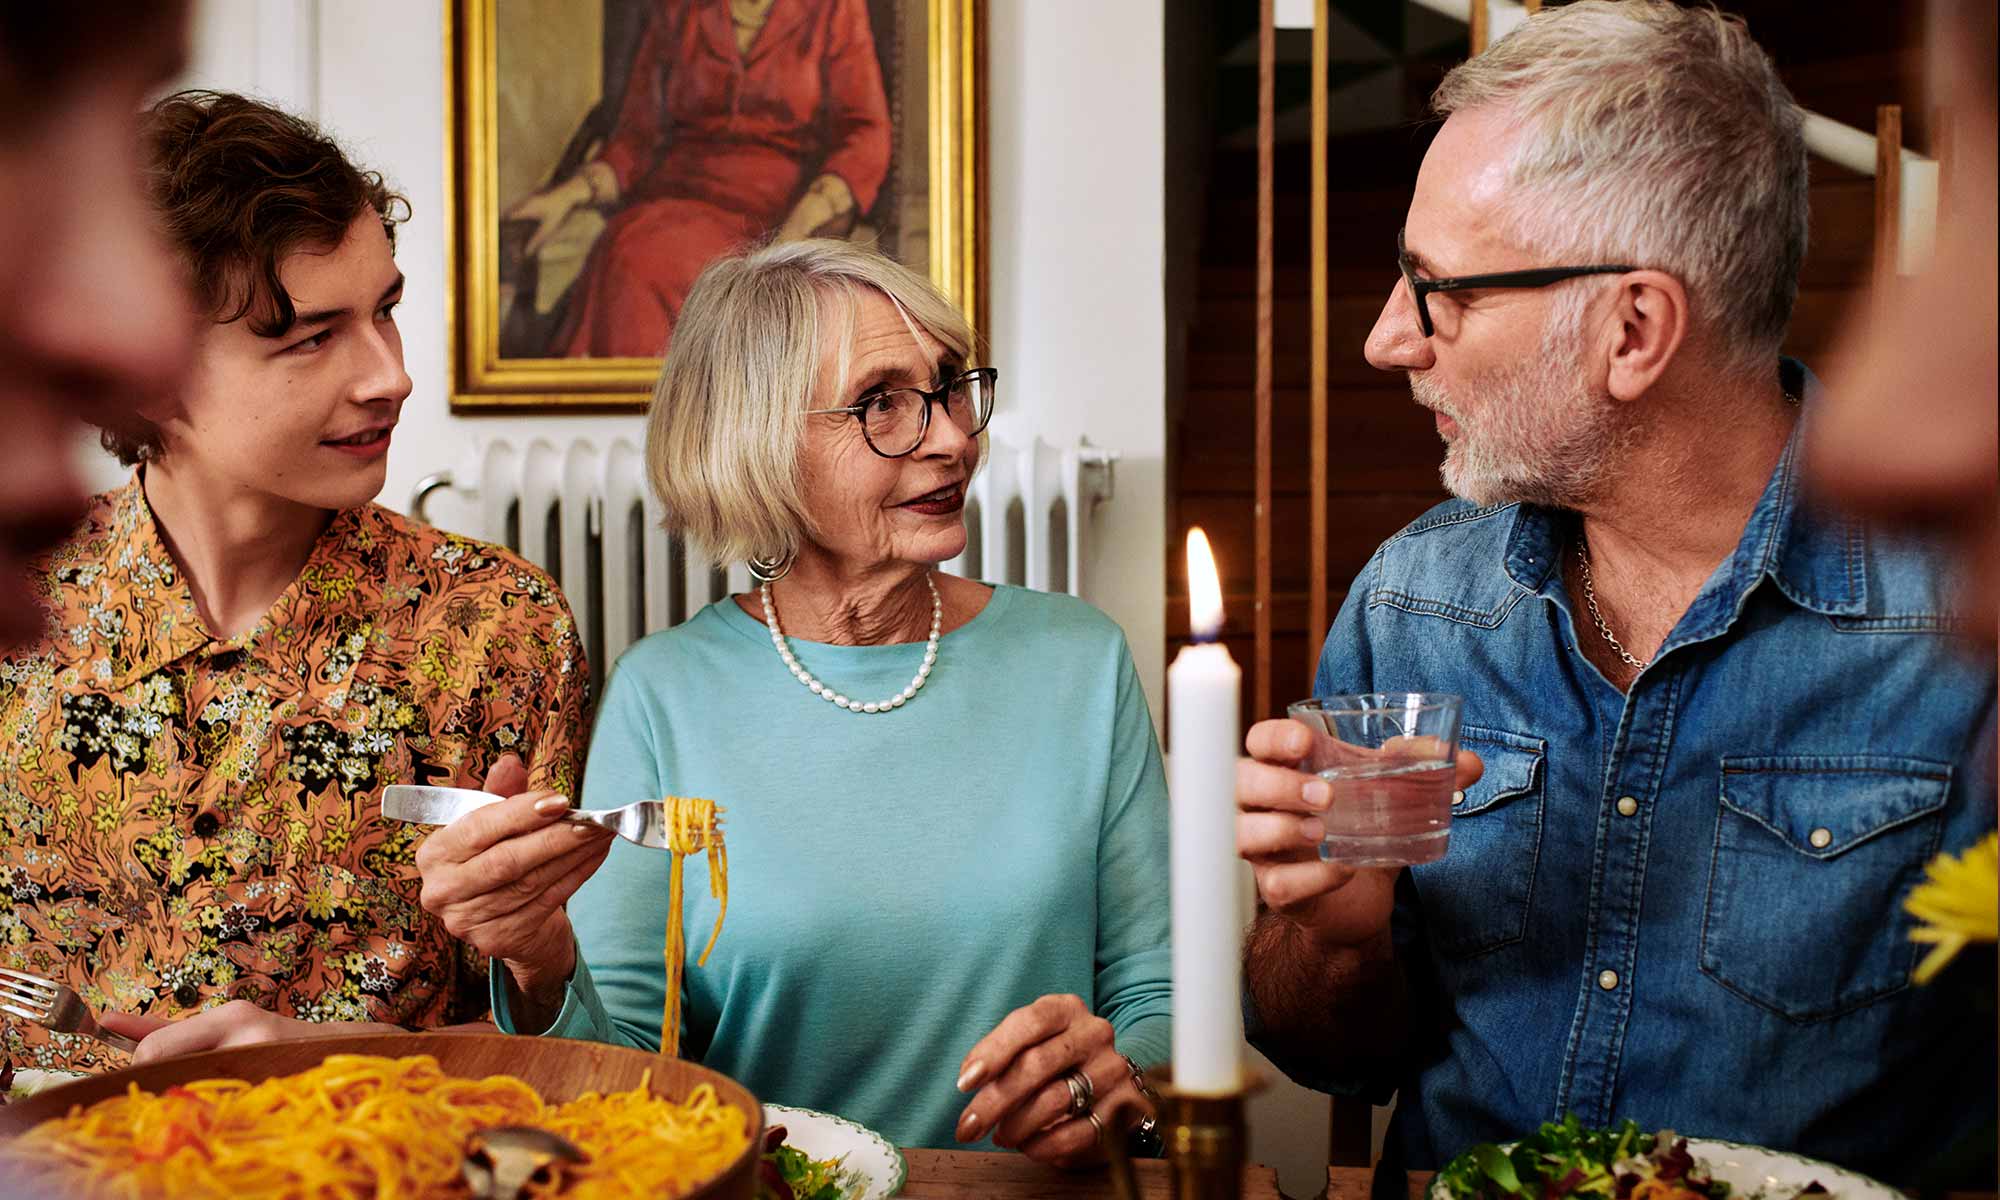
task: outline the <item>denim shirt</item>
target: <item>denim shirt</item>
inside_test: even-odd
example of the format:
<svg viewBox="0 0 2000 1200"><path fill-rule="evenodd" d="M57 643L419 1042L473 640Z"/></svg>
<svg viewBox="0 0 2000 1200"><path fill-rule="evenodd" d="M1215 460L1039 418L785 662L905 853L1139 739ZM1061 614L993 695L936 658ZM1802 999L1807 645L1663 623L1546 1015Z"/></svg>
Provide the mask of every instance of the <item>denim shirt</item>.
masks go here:
<svg viewBox="0 0 2000 1200"><path fill-rule="evenodd" d="M1486 772L1455 806L1447 857L1404 874L1393 930L1417 1015L1400 1079L1303 1081L1335 1091L1402 1098L1390 1137L1412 1167L1435 1165L1479 1141L1509 1139L1563 1113L1787 1148L1893 1179L1908 1179L1966 1132L1995 1120L1995 1030L1987 974L1962 961L1922 988L1911 981L1920 950L1902 902L1934 853L1965 850L1995 825L1993 668L1949 637L1948 590L1934 555L1802 507L1795 431L1732 554L1714 573L1626 695L1615 689L1576 647L1599 633L1569 601L1558 560L1575 552L1574 515L1526 506L1441 505L1381 546L1352 587L1322 651L1317 693L1436 690L1464 696L1463 744L1483 757Z"/></svg>

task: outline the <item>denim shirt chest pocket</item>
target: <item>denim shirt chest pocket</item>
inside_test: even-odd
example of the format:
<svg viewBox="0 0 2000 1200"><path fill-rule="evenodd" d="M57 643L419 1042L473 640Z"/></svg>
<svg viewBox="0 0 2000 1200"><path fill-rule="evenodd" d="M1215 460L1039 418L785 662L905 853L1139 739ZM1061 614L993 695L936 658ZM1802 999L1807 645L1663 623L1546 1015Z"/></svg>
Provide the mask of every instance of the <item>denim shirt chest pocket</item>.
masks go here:
<svg viewBox="0 0 2000 1200"><path fill-rule="evenodd" d="M1422 906L1426 936L1437 952L1451 959L1472 958L1521 941L1526 932L1542 840L1545 740L1502 731L1469 726L1461 730L1461 744L1481 757L1484 771L1453 805L1448 851L1442 860L1410 868Z"/></svg>
<svg viewBox="0 0 2000 1200"><path fill-rule="evenodd" d="M1806 1024L1850 1012L1908 987L1920 947L1908 937L1915 920L1902 910L1902 901L1940 845L1951 781L1951 765L1928 760L1879 755L1727 757L1721 761L1720 806L1701 937L1700 968L1731 992L1792 1021Z"/></svg>

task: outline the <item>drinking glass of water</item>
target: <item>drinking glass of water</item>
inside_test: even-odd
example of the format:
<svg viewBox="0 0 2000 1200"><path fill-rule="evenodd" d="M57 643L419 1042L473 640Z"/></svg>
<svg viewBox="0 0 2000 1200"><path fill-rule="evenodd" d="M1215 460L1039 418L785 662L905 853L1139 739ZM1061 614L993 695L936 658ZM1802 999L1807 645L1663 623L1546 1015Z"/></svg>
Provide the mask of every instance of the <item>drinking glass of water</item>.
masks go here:
<svg viewBox="0 0 2000 1200"><path fill-rule="evenodd" d="M1405 866L1432 862L1444 857L1448 841L1462 698L1441 693L1378 693L1317 698L1289 705L1288 715L1312 731L1314 745L1300 766L1330 783L1333 800L1322 818L1326 833L1320 849L1321 859L1356 866Z"/></svg>

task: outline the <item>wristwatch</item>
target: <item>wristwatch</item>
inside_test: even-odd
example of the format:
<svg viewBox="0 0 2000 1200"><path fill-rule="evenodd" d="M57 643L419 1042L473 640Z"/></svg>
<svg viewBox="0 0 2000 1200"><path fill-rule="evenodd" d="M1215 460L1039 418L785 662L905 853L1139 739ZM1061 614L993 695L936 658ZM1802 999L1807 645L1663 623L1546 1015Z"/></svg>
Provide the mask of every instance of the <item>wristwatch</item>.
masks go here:
<svg viewBox="0 0 2000 1200"><path fill-rule="evenodd" d="M1160 1098L1147 1081L1143 1071L1133 1059L1121 1053L1131 1075L1135 1086L1155 1109L1155 1114L1146 1116L1127 1133L1127 1152L1134 1157L1157 1158L1162 1156L1164 1149L1164 1139L1158 1128L1157 1111L1160 1105Z"/></svg>

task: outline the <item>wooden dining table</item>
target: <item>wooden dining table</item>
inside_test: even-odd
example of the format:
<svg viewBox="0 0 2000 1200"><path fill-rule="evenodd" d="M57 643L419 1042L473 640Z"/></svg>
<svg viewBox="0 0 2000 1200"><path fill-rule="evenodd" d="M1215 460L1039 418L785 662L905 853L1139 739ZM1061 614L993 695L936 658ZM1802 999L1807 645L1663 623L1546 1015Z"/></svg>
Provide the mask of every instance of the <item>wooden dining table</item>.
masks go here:
<svg viewBox="0 0 2000 1200"><path fill-rule="evenodd" d="M908 1176L898 1200L1101 1200L1115 1195L1105 1171L1060 1172L1013 1154L940 1150L905 1149ZM1372 1168L1330 1166L1324 1200L1371 1200ZM1170 1182L1163 1161L1145 1161L1137 1164L1141 1195L1148 1200L1171 1200ZM1283 1200L1273 1169L1252 1165L1245 1170L1243 1200ZM1407 1175L1409 1200L1424 1200L1432 1173L1414 1170ZM1951 1200L1997 1200L1992 1193L1951 1193Z"/></svg>
<svg viewBox="0 0 2000 1200"><path fill-rule="evenodd" d="M1329 1167L1326 1200L1370 1200L1373 1169L1365 1167ZM1413 1171L1408 1173L1408 1191L1412 1200L1423 1200L1433 1173L1426 1171Z"/></svg>
<svg viewBox="0 0 2000 1200"><path fill-rule="evenodd" d="M1073 1172L1058 1171L1013 1153L904 1149L909 1174L897 1200L1105 1200L1115 1195L1106 1170ZM1164 1161L1151 1160L1135 1163L1140 1193L1146 1200L1170 1200L1170 1181ZM1258 1166L1245 1167L1243 1200L1282 1200L1274 1169Z"/></svg>
<svg viewBox="0 0 2000 1200"><path fill-rule="evenodd" d="M1372 1168L1352 1167L1330 1167L1328 1171L1328 1186L1324 1200L1370 1200L1371 1194ZM1423 1200L1432 1176L1430 1171L1412 1171L1407 1174L1410 1200ZM1993 1192L1948 1192L1948 1200L1996 1200Z"/></svg>

